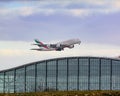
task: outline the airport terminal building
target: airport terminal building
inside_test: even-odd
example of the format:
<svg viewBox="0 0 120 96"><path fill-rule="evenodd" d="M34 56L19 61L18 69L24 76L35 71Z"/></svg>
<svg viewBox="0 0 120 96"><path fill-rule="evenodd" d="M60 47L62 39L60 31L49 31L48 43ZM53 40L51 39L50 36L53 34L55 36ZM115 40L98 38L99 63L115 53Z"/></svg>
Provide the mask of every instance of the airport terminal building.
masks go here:
<svg viewBox="0 0 120 96"><path fill-rule="evenodd" d="M7 93L34 92L40 91L57 90L120 90L120 60L118 59L109 58L99 57L66 57L64 58L60 58L45 60L32 63L21 66L7 70L0 71L0 93Z"/></svg>

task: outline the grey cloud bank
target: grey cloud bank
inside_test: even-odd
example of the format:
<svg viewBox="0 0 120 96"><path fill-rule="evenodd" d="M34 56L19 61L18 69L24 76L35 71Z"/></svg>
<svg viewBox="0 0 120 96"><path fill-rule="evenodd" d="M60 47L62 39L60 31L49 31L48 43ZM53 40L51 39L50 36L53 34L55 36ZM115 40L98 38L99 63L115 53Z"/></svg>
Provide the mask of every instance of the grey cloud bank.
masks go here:
<svg viewBox="0 0 120 96"><path fill-rule="evenodd" d="M120 21L119 16L120 18L120 13L114 13L116 14L100 15L95 15L84 18L75 17L71 16L57 14L55 15L44 16L46 15L37 14L25 17L20 16L16 18L2 19L0 21L0 40L4 40L23 41L31 41L35 38L48 41L53 39L56 40L68 38L68 39L71 38L78 37L82 39L82 41L94 42L99 43L103 43L120 44L120 40L119 36L120 32L119 31L120 29L119 24L120 26Z"/></svg>

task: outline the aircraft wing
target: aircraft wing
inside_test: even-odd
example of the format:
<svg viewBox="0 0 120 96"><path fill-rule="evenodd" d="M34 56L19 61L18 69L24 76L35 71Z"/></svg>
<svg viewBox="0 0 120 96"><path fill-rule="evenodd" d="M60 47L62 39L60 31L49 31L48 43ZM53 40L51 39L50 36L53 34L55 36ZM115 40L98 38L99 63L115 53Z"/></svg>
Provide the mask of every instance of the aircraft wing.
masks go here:
<svg viewBox="0 0 120 96"><path fill-rule="evenodd" d="M42 49L36 49L38 48L34 49L29 49L32 50L42 51Z"/></svg>

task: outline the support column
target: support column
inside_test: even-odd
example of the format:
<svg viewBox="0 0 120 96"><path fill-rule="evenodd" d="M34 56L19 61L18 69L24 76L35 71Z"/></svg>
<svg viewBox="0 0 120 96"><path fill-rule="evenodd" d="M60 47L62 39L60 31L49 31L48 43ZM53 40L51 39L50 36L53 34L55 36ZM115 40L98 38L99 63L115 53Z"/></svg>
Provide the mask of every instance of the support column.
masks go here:
<svg viewBox="0 0 120 96"><path fill-rule="evenodd" d="M88 64L89 62L88 67L88 90L90 90L90 56L88 59Z"/></svg>
<svg viewBox="0 0 120 96"><path fill-rule="evenodd" d="M112 60L110 60L110 67L111 65L110 70L110 90L112 90Z"/></svg>
<svg viewBox="0 0 120 96"><path fill-rule="evenodd" d="M68 57L67 59L67 92L68 90L68 82L69 70L69 64L68 66L69 61L68 63Z"/></svg>
<svg viewBox="0 0 120 96"><path fill-rule="evenodd" d="M79 58L77 58L78 64L78 70L77 81L77 90L79 90Z"/></svg>
<svg viewBox="0 0 120 96"><path fill-rule="evenodd" d="M36 89L37 85L36 87L37 83L37 64L35 62L35 92L37 91L37 87Z"/></svg>
<svg viewBox="0 0 120 96"><path fill-rule="evenodd" d="M47 61L45 61L46 63L46 77L45 86L46 88L44 89L47 89Z"/></svg>
<svg viewBox="0 0 120 96"><path fill-rule="evenodd" d="M56 90L58 90L58 58L56 61Z"/></svg>
<svg viewBox="0 0 120 96"><path fill-rule="evenodd" d="M16 93L16 69L14 69L14 93Z"/></svg>
<svg viewBox="0 0 120 96"><path fill-rule="evenodd" d="M26 93L26 66L24 66L25 73L24 76L25 82L24 80L25 84L25 88L24 90Z"/></svg>
<svg viewBox="0 0 120 96"><path fill-rule="evenodd" d="M101 57L99 60L99 90L101 90Z"/></svg>

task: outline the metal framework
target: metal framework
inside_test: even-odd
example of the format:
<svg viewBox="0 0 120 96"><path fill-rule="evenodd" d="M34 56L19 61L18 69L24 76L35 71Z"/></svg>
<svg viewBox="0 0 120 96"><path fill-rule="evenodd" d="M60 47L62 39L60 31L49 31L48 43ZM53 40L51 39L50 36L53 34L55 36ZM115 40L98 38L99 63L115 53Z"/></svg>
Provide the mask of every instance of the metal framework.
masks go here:
<svg viewBox="0 0 120 96"><path fill-rule="evenodd" d="M21 66L17 67L7 70L0 71L0 93L8 93L27 92L45 91L52 90L120 90L120 60L118 59L107 58L99 57L68 57L64 58L59 58L46 60L35 62Z"/></svg>

